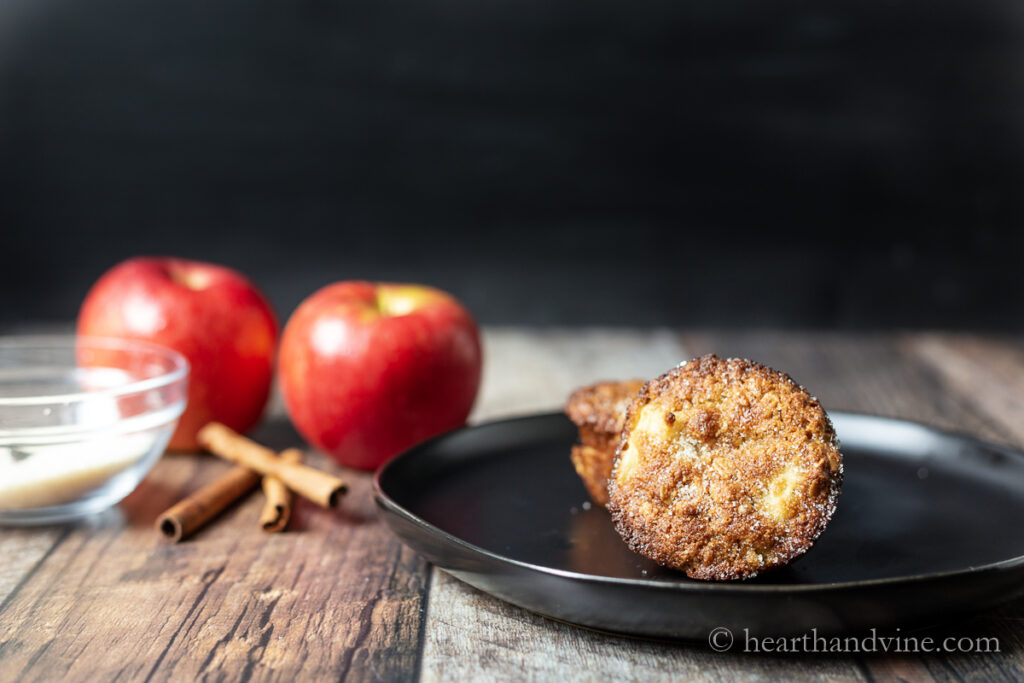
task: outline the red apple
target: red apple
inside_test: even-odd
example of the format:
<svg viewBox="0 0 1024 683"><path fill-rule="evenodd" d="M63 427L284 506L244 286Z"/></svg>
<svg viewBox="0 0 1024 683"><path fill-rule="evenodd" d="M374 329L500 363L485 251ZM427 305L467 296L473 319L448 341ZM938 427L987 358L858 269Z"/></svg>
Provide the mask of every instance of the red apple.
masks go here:
<svg viewBox="0 0 1024 683"><path fill-rule="evenodd" d="M353 281L335 283L318 291L301 303L286 325L281 342L278 375L285 403L293 424L308 441L333 456L342 465L371 470L398 453L426 439L463 425L472 407L480 382L482 357L478 327L470 313L451 296L432 287L408 284L377 284Z"/></svg>
<svg viewBox="0 0 1024 683"><path fill-rule="evenodd" d="M196 432L209 421L219 421L242 433L257 424L266 406L273 377L273 363L278 330L276 318L266 299L246 277L229 267L175 258L132 258L110 269L94 284L85 299L78 317L78 334L148 340L181 352L191 364L187 405L169 445L178 450L196 450Z"/></svg>

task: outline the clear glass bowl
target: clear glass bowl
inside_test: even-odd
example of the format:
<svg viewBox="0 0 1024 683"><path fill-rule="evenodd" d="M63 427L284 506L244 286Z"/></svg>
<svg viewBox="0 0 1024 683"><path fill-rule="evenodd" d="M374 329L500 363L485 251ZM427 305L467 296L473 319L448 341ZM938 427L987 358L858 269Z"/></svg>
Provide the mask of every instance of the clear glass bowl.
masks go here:
<svg viewBox="0 0 1024 683"><path fill-rule="evenodd" d="M158 345L132 340L63 336L0 338L0 524L28 525L65 521L109 508L133 491L163 452L185 407L188 363L181 354Z"/></svg>

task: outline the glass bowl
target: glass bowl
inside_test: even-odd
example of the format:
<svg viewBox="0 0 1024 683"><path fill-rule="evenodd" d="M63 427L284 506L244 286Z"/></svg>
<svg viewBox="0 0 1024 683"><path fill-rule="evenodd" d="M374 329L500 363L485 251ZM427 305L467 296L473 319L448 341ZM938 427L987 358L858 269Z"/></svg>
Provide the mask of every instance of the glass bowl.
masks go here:
<svg viewBox="0 0 1024 683"><path fill-rule="evenodd" d="M66 336L0 337L0 524L15 525L41 524L62 521L101 511L117 503L135 489L165 449L185 406L188 362L180 353L154 344L131 340Z"/></svg>

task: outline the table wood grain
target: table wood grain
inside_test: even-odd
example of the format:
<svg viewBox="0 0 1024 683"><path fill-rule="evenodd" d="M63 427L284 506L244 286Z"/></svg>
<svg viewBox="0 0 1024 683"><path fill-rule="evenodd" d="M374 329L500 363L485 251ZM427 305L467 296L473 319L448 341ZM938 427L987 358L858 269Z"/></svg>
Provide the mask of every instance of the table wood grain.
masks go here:
<svg viewBox="0 0 1024 683"><path fill-rule="evenodd" d="M105 680L427 680L784 680L810 676L830 680L1024 680L1024 601L921 633L998 637L1000 653L783 657L712 652L705 643L667 643L617 637L547 620L484 594L435 569L395 539L375 517L369 475L341 469L313 451L308 461L349 478L353 488L338 511L299 503L290 532L271 535L259 530L260 494L254 494L188 541L171 545L152 529L159 512L228 468L207 455L167 454L135 492L113 510L76 523L0 532L0 681ZM654 375L689 357L713 351L723 356L747 356L784 370L817 394L827 408L861 411L916 420L1021 448L1024 440L1024 338L934 333L739 332L599 329L487 329L485 382L471 421L556 409L575 386L599 379ZM255 437L277 449L301 443L276 402ZM1024 520L993 520L1018 525Z"/></svg>

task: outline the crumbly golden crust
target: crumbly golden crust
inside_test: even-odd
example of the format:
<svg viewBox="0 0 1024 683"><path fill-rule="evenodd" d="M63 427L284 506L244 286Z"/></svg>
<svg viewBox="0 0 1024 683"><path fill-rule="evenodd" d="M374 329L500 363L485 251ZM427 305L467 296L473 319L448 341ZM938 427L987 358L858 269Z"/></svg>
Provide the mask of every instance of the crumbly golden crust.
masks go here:
<svg viewBox="0 0 1024 683"><path fill-rule="evenodd" d="M630 380L626 381L603 381L577 390L570 397L566 406L565 412L578 427L606 434L614 434L617 438L621 431L629 404L645 384L645 380Z"/></svg>
<svg viewBox="0 0 1024 683"><path fill-rule="evenodd" d="M581 444L573 447L571 457L574 466L594 502L603 506L608 504L607 487L627 410L630 402L645 384L641 379L619 382L602 382L582 388L573 393L566 406L566 413L578 427Z"/></svg>
<svg viewBox="0 0 1024 683"><path fill-rule="evenodd" d="M608 484L611 474L615 451L600 450L587 445L582 444L573 446L571 450L571 461L577 473L583 482L592 500L599 505L606 506L609 500L608 491Z"/></svg>
<svg viewBox="0 0 1024 683"><path fill-rule="evenodd" d="M810 548L833 515L842 483L842 461L834 428L820 403L785 374L745 359L722 360L711 354L684 364L648 383L629 406L609 486L609 509L618 532L633 550L697 579L718 580L745 578L784 565Z"/></svg>

